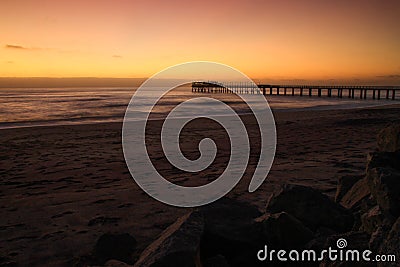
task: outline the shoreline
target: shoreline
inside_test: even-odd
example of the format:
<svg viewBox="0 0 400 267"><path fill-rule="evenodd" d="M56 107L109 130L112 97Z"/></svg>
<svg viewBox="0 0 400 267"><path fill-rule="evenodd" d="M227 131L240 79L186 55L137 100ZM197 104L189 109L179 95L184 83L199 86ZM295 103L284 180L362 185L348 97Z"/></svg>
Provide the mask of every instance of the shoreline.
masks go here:
<svg viewBox="0 0 400 267"><path fill-rule="evenodd" d="M87 120L93 120L91 121L87 121L80 119L50 120L27 122L0 122L0 131L10 129L30 128L45 127L71 126L78 125L92 125L110 123L122 123L124 119L118 116L114 116L112 117L107 117L103 120L99 117L87 118ZM311 112L316 112L348 110L377 109L383 108L400 107L400 103L384 103L380 104L367 106L355 107L330 106L326 105L310 107L298 108L271 108L273 113L286 113ZM151 118L152 121L163 120L162 118ZM250 113L240 113L239 116L252 114ZM216 114L216 116L227 116L222 114ZM181 118L187 118L182 116Z"/></svg>

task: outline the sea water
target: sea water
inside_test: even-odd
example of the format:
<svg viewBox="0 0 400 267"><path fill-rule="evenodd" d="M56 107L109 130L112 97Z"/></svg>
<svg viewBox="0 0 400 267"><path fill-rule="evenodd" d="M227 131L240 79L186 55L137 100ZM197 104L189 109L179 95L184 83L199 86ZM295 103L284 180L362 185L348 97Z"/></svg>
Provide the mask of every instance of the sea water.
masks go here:
<svg viewBox="0 0 400 267"><path fill-rule="evenodd" d="M83 124L107 122L122 122L126 109L137 88L117 87L80 87L78 88L0 88L0 129L10 128L77 124ZM390 100L366 100L331 97L286 96L266 95L270 108L275 112L310 110L344 109L357 108L393 104ZM229 94L213 94L193 93L190 87L182 87L165 96L159 103L152 119L157 118L157 113L161 115L188 98L199 97L194 103L188 114L183 113L181 117L195 115L197 110L207 109L218 115L224 115L215 103L201 99L203 96L220 98L240 112L247 112L239 98ZM147 109L151 98L158 92L156 87L154 92L148 92L148 100L146 96L140 101L141 105L133 107L137 113ZM265 102L260 100L259 96L250 96L247 105L254 109L265 108ZM130 119L135 119L134 112Z"/></svg>

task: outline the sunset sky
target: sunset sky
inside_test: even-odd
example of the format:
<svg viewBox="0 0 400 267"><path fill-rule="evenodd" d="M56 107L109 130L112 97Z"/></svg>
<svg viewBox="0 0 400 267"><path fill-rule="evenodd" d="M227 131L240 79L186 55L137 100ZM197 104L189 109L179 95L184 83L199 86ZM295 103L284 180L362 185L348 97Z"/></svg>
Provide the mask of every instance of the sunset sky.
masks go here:
<svg viewBox="0 0 400 267"><path fill-rule="evenodd" d="M90 0L86 1L58 0L2 0L0 12L0 77L147 77L168 66L188 61L199 60L217 61L237 68L253 78L288 78L311 79L348 78L369 78L400 79L400 1L292 1L158 1Z"/></svg>

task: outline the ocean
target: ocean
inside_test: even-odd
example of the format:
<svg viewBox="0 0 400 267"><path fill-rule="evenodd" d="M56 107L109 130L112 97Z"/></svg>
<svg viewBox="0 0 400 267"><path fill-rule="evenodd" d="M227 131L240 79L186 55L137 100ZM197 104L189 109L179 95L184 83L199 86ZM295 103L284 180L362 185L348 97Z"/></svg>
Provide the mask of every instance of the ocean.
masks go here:
<svg viewBox="0 0 400 267"><path fill-rule="evenodd" d="M136 89L131 87L79 87L75 88L0 88L0 129L9 128L46 126L57 125L82 124L109 122L122 122L128 104ZM362 100L342 98L338 98L298 96L267 96L270 107L275 112L310 110L347 109L393 104L391 100ZM188 98L208 96L215 97L227 102L239 110L246 110L241 108L242 103L232 95L193 93L189 87L182 87L167 96L160 102L153 118L157 118L157 113L161 114ZM190 113L195 114L196 108L212 110L216 114L224 112L212 103L198 99ZM256 95L250 105L254 108L265 108L264 102L257 101ZM143 107L134 107L138 112L146 105L147 99L143 99ZM153 95L149 91L149 96ZM181 114L184 116L189 114Z"/></svg>

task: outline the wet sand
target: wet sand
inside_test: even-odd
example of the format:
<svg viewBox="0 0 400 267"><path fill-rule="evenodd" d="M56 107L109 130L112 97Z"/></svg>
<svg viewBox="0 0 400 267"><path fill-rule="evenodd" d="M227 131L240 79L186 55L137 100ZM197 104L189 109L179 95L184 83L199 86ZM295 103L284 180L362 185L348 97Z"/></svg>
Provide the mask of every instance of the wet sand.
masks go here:
<svg viewBox="0 0 400 267"><path fill-rule="evenodd" d="M121 142L121 123L105 123L99 124L9 129L0 130L1 149L0 154L0 217L0 258L26 266L70 266L74 258L91 253L97 238L106 232L129 233L138 240L137 255L178 217L186 213L187 209L171 207L152 199L137 186L130 175L123 158ZM375 149L376 135L386 124L400 120L400 105L382 107L343 110L288 112L275 112L278 142L275 160L267 180L255 193L247 193L247 187L257 158L250 159L250 166L244 177L229 196L252 203L262 209L271 193L284 183L295 183L311 186L331 196L335 194L337 177L348 174L359 174L364 172L366 153ZM148 137L149 151L153 154L158 170L178 184L193 185L199 182L189 178L166 163L162 158L158 158L157 133ZM221 160L201 174L199 181L203 184L212 180L221 172L228 157L226 135L216 126L213 135L222 148ZM210 134L210 127L202 128L202 123L194 123L195 131L185 133L188 139ZM191 153L197 142L186 142L182 147L188 151L188 157L196 157L196 152ZM251 116L245 115L243 119L252 125ZM252 144L257 148L257 140Z"/></svg>

